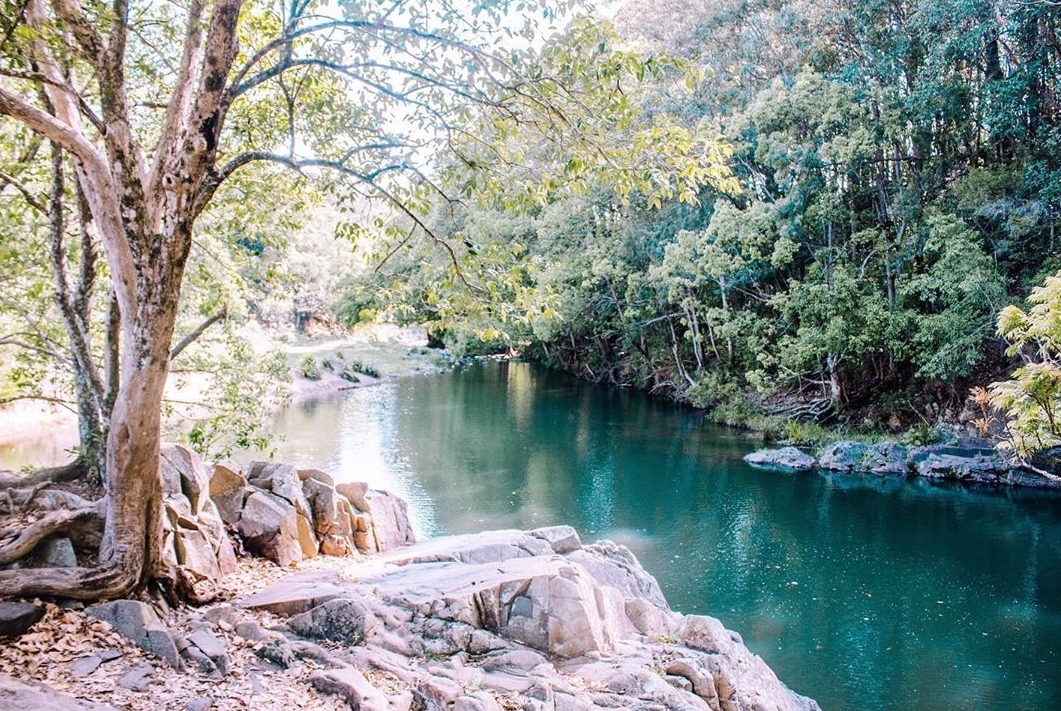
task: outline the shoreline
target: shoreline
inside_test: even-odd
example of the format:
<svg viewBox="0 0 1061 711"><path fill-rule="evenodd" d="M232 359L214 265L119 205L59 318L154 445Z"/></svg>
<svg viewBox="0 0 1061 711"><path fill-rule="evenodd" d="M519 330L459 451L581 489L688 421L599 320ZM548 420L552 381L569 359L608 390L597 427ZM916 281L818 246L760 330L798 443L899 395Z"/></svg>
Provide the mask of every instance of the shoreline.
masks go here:
<svg viewBox="0 0 1061 711"><path fill-rule="evenodd" d="M744 461L755 468L786 472L816 471L826 473L873 475L887 478L953 482L971 485L1013 489L1032 489L1061 492L1061 476L1020 461L1009 460L988 441L965 442L909 447L893 442L867 444L852 440L839 440L813 450L813 455L795 446L774 447L759 449L743 457Z"/></svg>

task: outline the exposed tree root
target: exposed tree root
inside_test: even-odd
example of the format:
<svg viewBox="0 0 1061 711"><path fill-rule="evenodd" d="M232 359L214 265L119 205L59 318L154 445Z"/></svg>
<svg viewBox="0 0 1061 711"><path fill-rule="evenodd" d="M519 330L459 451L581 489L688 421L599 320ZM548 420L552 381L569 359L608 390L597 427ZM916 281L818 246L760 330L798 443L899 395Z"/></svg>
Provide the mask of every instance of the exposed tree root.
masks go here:
<svg viewBox="0 0 1061 711"><path fill-rule="evenodd" d="M0 479L0 489L42 487L57 483L76 481L87 475L90 470L86 462L80 458L66 465L38 470L24 476L8 479Z"/></svg>
<svg viewBox="0 0 1061 711"><path fill-rule="evenodd" d="M139 585L139 575L119 565L111 565L92 568L50 568L7 570L0 570L0 598L40 596L85 600L94 600L123 597Z"/></svg>
<svg viewBox="0 0 1061 711"><path fill-rule="evenodd" d="M6 509L6 513L13 514L23 510L28 507L31 501L44 489L49 485L46 482L32 487L13 489L15 488L4 489L0 489L0 508Z"/></svg>
<svg viewBox="0 0 1061 711"><path fill-rule="evenodd" d="M86 528L101 528L104 518L102 503L90 507L73 510L60 510L52 512L27 527L11 542L0 547L0 565L8 565L30 554L43 541L52 535L77 533L84 534Z"/></svg>

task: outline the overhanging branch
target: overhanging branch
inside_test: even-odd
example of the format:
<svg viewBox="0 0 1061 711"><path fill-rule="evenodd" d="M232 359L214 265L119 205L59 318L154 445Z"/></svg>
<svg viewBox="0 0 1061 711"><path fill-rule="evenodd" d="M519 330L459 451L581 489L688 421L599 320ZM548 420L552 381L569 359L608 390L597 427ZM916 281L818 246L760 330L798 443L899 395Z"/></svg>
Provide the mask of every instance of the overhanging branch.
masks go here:
<svg viewBox="0 0 1061 711"><path fill-rule="evenodd" d="M184 350L193 343L214 324L215 324L228 318L227 305L223 305L221 309L207 318L197 327L178 342L171 351L169 358L171 362Z"/></svg>

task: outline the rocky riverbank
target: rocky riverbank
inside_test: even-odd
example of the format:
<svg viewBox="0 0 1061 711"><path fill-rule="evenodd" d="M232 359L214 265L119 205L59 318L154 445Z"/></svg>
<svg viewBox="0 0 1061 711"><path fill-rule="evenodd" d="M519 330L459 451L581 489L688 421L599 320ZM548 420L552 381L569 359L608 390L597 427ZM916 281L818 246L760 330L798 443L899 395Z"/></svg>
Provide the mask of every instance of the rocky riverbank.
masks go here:
<svg viewBox="0 0 1061 711"><path fill-rule="evenodd" d="M745 461L755 467L788 471L806 471L816 469L825 471L873 474L883 476L919 476L927 479L996 486L1010 486L1061 490L1061 477L1044 469L1008 459L991 446L977 442L949 445L936 445L908 448L896 443L865 444L853 441L839 441L826 446L812 454L792 446L759 450L744 457Z"/></svg>
<svg viewBox="0 0 1061 711"><path fill-rule="evenodd" d="M0 648L0 707L11 709L323 709L490 711L577 711L598 708L813 711L818 704L791 691L716 618L672 612L656 582L625 547L606 541L585 545L569 526L441 538L413 545L403 501L360 485L335 484L326 473L276 464L206 467L184 448L170 447L164 453L168 560L195 580L200 592L213 591L228 600L195 609L172 610L142 601L113 601L81 609L31 601L4 604L0 612L0 635L10 637ZM258 557L236 557L240 548L283 565L266 568Z"/></svg>

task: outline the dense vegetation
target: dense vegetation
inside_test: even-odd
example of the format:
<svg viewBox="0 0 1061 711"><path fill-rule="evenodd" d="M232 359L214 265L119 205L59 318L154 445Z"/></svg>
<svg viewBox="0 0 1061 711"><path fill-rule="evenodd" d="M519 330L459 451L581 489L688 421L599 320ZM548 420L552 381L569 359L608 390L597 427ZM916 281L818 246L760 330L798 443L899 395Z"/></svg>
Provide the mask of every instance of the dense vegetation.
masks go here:
<svg viewBox="0 0 1061 711"><path fill-rule="evenodd" d="M358 284L345 296L346 319L355 321L362 308L384 306L432 323L445 342L462 349L512 348L595 381L640 388L709 408L723 421L746 422L765 412L826 422L896 427L960 418L971 386L1004 378L1021 346L1007 354L996 330L997 314L1061 267L1056 233L1061 209L1061 9L1053 3L998 0L774 2L770 0L728 0L696 4L634 0L617 17L615 42L677 60L626 98L634 108L632 121L614 139L672 124L713 141L727 168L695 196L647 194L625 189L610 177L581 176L575 189L561 179L578 158L545 150L515 133L490 135L491 154L472 153L493 167L508 189L478 190L455 168L445 175L454 199L437 202L432 228L456 254L426 254L424 245L392 242L381 253L391 253L372 285ZM522 172L529 162L554 179L528 201ZM508 159L515 144L526 157L518 166Z"/></svg>

